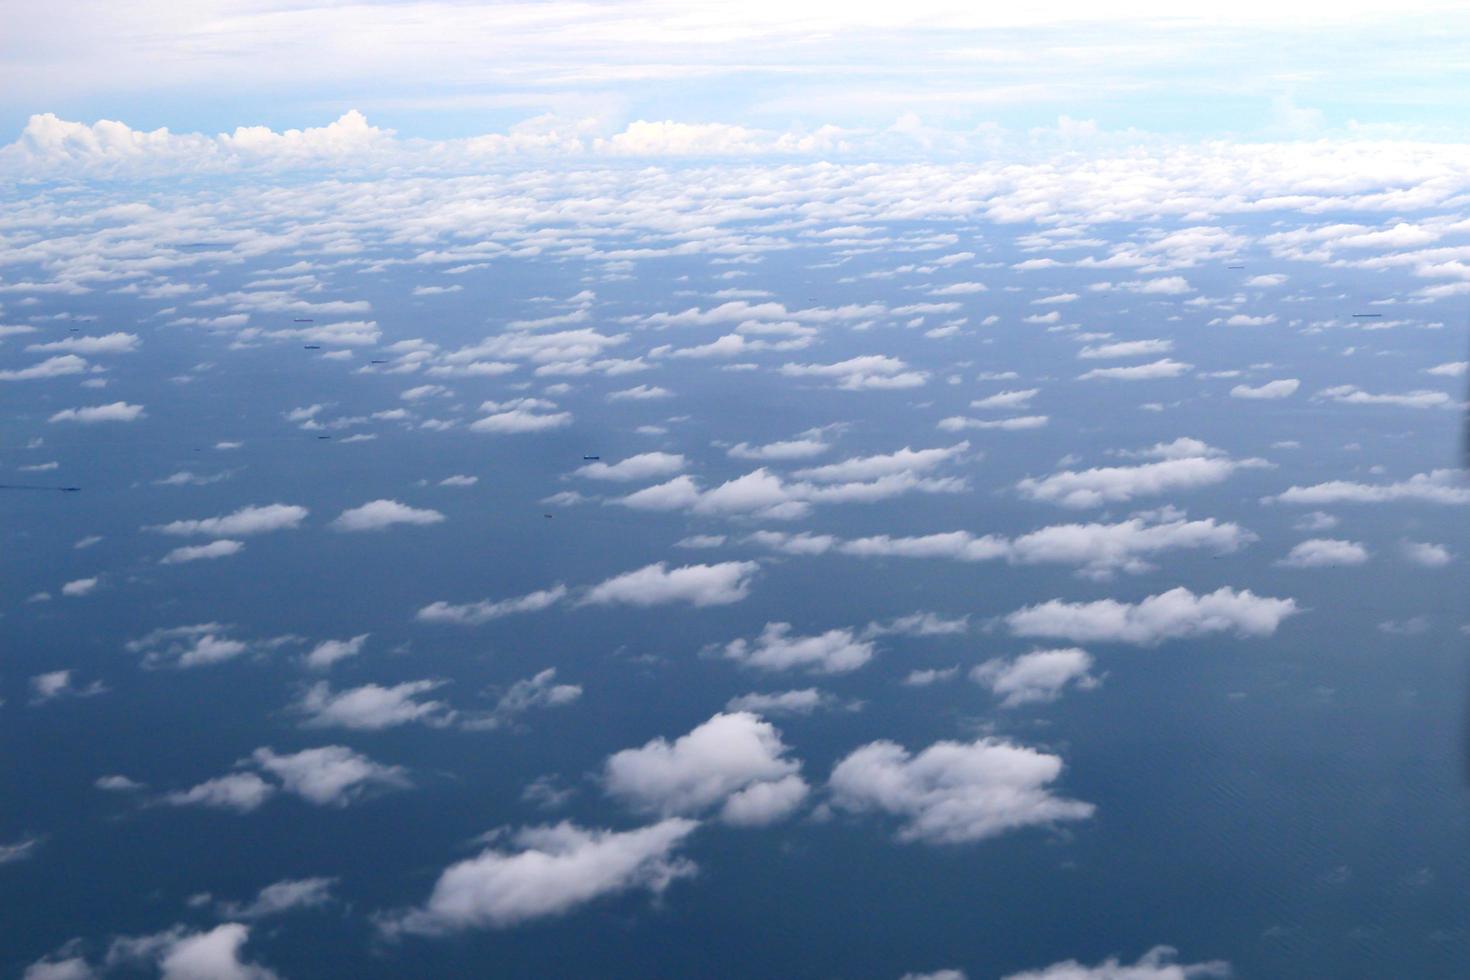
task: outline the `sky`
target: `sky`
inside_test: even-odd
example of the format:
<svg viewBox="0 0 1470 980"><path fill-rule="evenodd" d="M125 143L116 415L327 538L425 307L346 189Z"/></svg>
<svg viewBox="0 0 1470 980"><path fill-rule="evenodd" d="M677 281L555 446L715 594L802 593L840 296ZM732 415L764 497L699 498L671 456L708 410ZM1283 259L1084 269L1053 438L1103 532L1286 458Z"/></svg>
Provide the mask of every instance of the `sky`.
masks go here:
<svg viewBox="0 0 1470 980"><path fill-rule="evenodd" d="M1449 5L1091 5L244 3L163 4L15 4L0 53L0 636L0 976L39 980L475 976L887 978L891 980L1203 980L1221 977L1458 977L1470 951L1464 759L1470 486L1462 476L1470 258L1470 156L1458 104L1466 15Z"/></svg>

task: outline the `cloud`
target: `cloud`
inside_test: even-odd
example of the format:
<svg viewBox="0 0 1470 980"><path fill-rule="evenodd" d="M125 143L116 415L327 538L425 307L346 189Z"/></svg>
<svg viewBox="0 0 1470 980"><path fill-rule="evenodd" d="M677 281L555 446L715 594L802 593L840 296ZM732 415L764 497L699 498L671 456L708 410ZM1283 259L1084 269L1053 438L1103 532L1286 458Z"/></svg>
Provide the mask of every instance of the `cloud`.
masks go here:
<svg viewBox="0 0 1470 980"><path fill-rule="evenodd" d="M1148 951L1134 964L1121 963L1117 958L1110 958L1094 966L1086 966L1075 960L1059 962L1040 970L1009 974L1002 980L1209 980L1213 978L1229 978L1232 974L1229 964L1223 961L1212 961L1193 964L1177 963L1177 950L1166 946L1158 946Z"/></svg>
<svg viewBox="0 0 1470 980"><path fill-rule="evenodd" d="M1243 399L1268 400L1287 398L1298 390L1301 382L1297 379L1282 379L1268 382L1256 387L1251 387L1243 384L1234 386L1229 393L1231 397Z"/></svg>
<svg viewBox="0 0 1470 980"><path fill-rule="evenodd" d="M539 432L564 427L572 423L573 416L570 412L541 413L521 408L516 408L506 411L497 413L481 418L470 424L469 428L473 431L497 434L521 434Z"/></svg>
<svg viewBox="0 0 1470 980"><path fill-rule="evenodd" d="M186 790L169 793L165 798L166 803L177 806L203 806L221 809L231 809L241 813L251 812L259 807L276 793L276 787L252 772L241 772L211 779Z"/></svg>
<svg viewBox="0 0 1470 980"><path fill-rule="evenodd" d="M512 724L519 715L536 708L549 708L569 705L580 699L584 689L579 685L555 683L557 669L547 668L530 677L516 681L501 695L494 709L487 714L462 722L463 728L475 730L489 730Z"/></svg>
<svg viewBox="0 0 1470 980"><path fill-rule="evenodd" d="M1453 505L1470 504L1470 487L1459 470L1442 469L1412 476L1408 480L1384 484L1366 484L1347 481L1330 481L1309 486L1293 486L1279 495L1265 499L1287 503L1319 506L1337 503L1382 503L1400 501L1414 501Z"/></svg>
<svg viewBox="0 0 1470 980"><path fill-rule="evenodd" d="M1192 370L1194 365L1165 358L1147 364L1123 367L1097 368L1088 371L1078 377L1079 380L1108 379L1112 380L1135 381L1176 378Z"/></svg>
<svg viewBox="0 0 1470 980"><path fill-rule="evenodd" d="M410 785L403 767L380 764L344 746L332 745L303 750L292 754L279 755L268 747L257 748L250 760L263 771L279 778L284 789L315 805L343 807L376 790L405 788Z"/></svg>
<svg viewBox="0 0 1470 980"><path fill-rule="evenodd" d="M27 345L26 350L34 352L65 351L90 355L128 353L135 351L140 343L138 335L122 332L115 332L97 336L69 336L57 341Z"/></svg>
<svg viewBox="0 0 1470 980"><path fill-rule="evenodd" d="M327 669L340 660L356 656L360 654L370 634L363 633L346 640L329 639L318 643L305 657L305 664L312 669Z"/></svg>
<svg viewBox="0 0 1470 980"><path fill-rule="evenodd" d="M154 936L119 939L114 941L107 958L109 967L119 962L153 960L160 972L160 980L280 980L279 975L269 968L242 959L243 948L249 939L250 927L240 923L225 923L207 931L188 932L182 926Z"/></svg>
<svg viewBox="0 0 1470 980"><path fill-rule="evenodd" d="M1157 461L1133 466L1098 467L1082 471L1062 471L1041 479L1027 478L1017 483L1017 489L1024 497L1071 508L1089 508L1112 502L1124 502L1139 496L1153 496L1172 491L1192 489L1222 482L1240 469L1269 466L1264 460L1254 458L1241 460L1232 459L1219 450L1191 440L1179 440L1172 444L1162 444L1145 452L1163 457Z"/></svg>
<svg viewBox="0 0 1470 980"><path fill-rule="evenodd" d="M773 725L750 712L719 713L671 743L659 737L639 748L620 751L606 759L602 779L606 793L635 811L662 816L695 816L717 808L721 820L732 825L750 826L768 824L789 816L805 799L809 789L800 775L801 763L786 757L787 749Z"/></svg>
<svg viewBox="0 0 1470 980"><path fill-rule="evenodd" d="M128 652L144 654L143 664L146 668L167 665L183 668L212 665L233 659L249 651L250 647L247 643L228 637L231 627L215 622L157 629L139 639L127 642L125 648Z"/></svg>
<svg viewBox="0 0 1470 980"><path fill-rule="evenodd" d="M221 904L220 911L226 918L252 920L270 917L304 909L315 909L324 907L334 901L331 891L336 882L336 878L322 877L312 877L300 879L289 879L276 882L263 888L250 903L227 902Z"/></svg>
<svg viewBox="0 0 1470 980"><path fill-rule="evenodd" d="M1405 541L1400 543L1401 553L1406 560L1424 567L1432 568L1443 567L1453 561L1453 555L1448 549L1439 544L1424 542Z"/></svg>
<svg viewBox="0 0 1470 980"><path fill-rule="evenodd" d="M875 653L874 644L869 640L858 637L849 629L833 629L814 636L792 636L790 623L768 623L753 643L742 638L726 644L722 655L746 666L768 671L800 669L815 673L843 673L858 669L867 663Z"/></svg>
<svg viewBox="0 0 1470 980"><path fill-rule="evenodd" d="M247 536L281 530L295 530L310 512L304 506L277 504L247 506L225 516L193 520L177 520L164 525L151 526L146 529L173 535L184 536L201 534L225 537Z"/></svg>
<svg viewBox="0 0 1470 980"><path fill-rule="evenodd" d="M788 714L804 715L832 704L834 699L827 693L815 688L807 688L772 693L754 692L732 698L725 704L728 712L748 712L767 715Z"/></svg>
<svg viewBox="0 0 1470 980"><path fill-rule="evenodd" d="M1370 393L1352 385L1343 385L1322 390L1314 397L1344 404L1373 405L1384 405L1413 408L1454 408L1459 404L1453 397L1441 391L1417 390L1405 393Z"/></svg>
<svg viewBox="0 0 1470 980"><path fill-rule="evenodd" d="M897 835L900 841L939 844L971 843L1025 827L1042 826L1090 818L1096 809L1092 804L1054 796L1048 787L1062 775L1061 758L996 738L983 738L969 743L938 741L915 756L892 741L875 741L857 749L835 764L828 785L834 807L856 813L879 811L903 820Z"/></svg>
<svg viewBox="0 0 1470 980"><path fill-rule="evenodd" d="M478 625L512 614L541 611L560 601L569 593L565 586L558 584L551 588L534 592L515 598L492 601L487 599L467 604L453 605L440 600L419 609L415 618L423 622L446 623L461 625Z"/></svg>
<svg viewBox="0 0 1470 980"><path fill-rule="evenodd" d="M521 829L510 836L508 847L493 847L444 869L424 907L381 919L380 926L388 936L403 934L441 935L470 929L509 928L532 920L559 917L600 898L634 890L661 894L674 880L694 874L696 866L675 854L698 823L689 819L673 818L629 831L586 829L571 823Z"/></svg>
<svg viewBox="0 0 1470 980"><path fill-rule="evenodd" d="M1001 706L1009 708L1032 703L1044 703L1056 700L1070 683L1081 690L1095 687L1101 682L1091 674L1093 659L1086 651L1079 648L1034 651L1009 660L993 659L973 668L969 674L972 680L988 688L998 697L1002 698Z"/></svg>
<svg viewBox="0 0 1470 980"><path fill-rule="evenodd" d="M1084 359L1111 359L1153 355L1167 353L1173 350L1174 341L1166 339L1147 339L1132 341L1123 341L1083 347L1078 353L1078 357Z"/></svg>
<svg viewBox="0 0 1470 980"><path fill-rule="evenodd" d="M178 547L172 550L159 560L161 564L175 564L233 556L243 550L244 543L236 540L228 539L221 539L203 545Z"/></svg>
<svg viewBox="0 0 1470 980"><path fill-rule="evenodd" d="M402 524L417 526L425 526L439 523L445 520L445 516L437 510L414 508L395 500L378 499L344 511L330 525L336 530L346 532L382 531L391 526Z"/></svg>
<svg viewBox="0 0 1470 980"><path fill-rule="evenodd" d="M577 469L574 474L587 478L622 482L643 480L665 476L683 471L687 463L683 455L660 452L649 452L628 457L615 464L592 462Z"/></svg>
<svg viewBox="0 0 1470 980"><path fill-rule="evenodd" d="M23 369L0 370L0 381L41 380L82 373L89 369L86 359L70 354L50 358ZM78 421L103 421L99 418L83 418L78 415L68 416ZM97 411L93 410L68 410L78 412ZM53 416L52 421L61 420Z"/></svg>
<svg viewBox="0 0 1470 980"><path fill-rule="evenodd" d="M1369 554L1366 548L1359 543L1332 539L1313 539L1299 543L1292 548L1288 555L1277 563L1282 566L1301 569L1325 567L1361 565L1368 560Z"/></svg>
<svg viewBox="0 0 1470 980"><path fill-rule="evenodd" d="M928 378L927 372L910 368L902 359L881 355L866 355L831 364L805 364L787 363L778 370L785 377L812 377L829 380L834 387L852 391L902 389L924 386Z"/></svg>
<svg viewBox="0 0 1470 980"><path fill-rule="evenodd" d="M79 597L88 595L96 590L100 582L98 577L88 577L67 582L61 586L61 594L69 597Z"/></svg>
<svg viewBox="0 0 1470 980"><path fill-rule="evenodd" d="M310 686L294 706L295 711L305 716L304 725L308 727L335 727L356 730L374 731L416 722L437 726L448 725L455 717L455 712L446 703L435 700L417 700L418 696L443 686L441 681L420 680L401 683L388 687L370 684L334 693L326 682L319 682Z"/></svg>
<svg viewBox="0 0 1470 980"><path fill-rule="evenodd" d="M1077 603L1052 600L1015 611L1004 618L1012 633L1019 636L1063 638L1077 643L1114 642L1151 646L1171 640L1229 631L1242 636L1265 636L1273 634L1282 621L1300 611L1294 600L1259 597L1248 590L1237 591L1227 587L1200 596L1181 586L1131 604L1111 599Z"/></svg>
<svg viewBox="0 0 1470 980"><path fill-rule="evenodd" d="M72 421L84 424L91 424L107 422L132 422L145 416L144 407L120 401L104 405L67 409L54 413L47 421L52 422Z"/></svg>
<svg viewBox="0 0 1470 980"><path fill-rule="evenodd" d="M77 686L73 681L75 670L63 669L32 676L29 680L31 695L30 704L37 705L63 697L89 697L104 693L108 690L99 680L85 686Z"/></svg>
<svg viewBox="0 0 1470 980"><path fill-rule="evenodd" d="M646 607L674 602L686 602L699 607L729 604L743 600L748 596L752 578L759 568L758 563L748 561L690 565L669 569L663 561L616 576L592 587L581 601L586 604L606 605L623 604Z"/></svg>

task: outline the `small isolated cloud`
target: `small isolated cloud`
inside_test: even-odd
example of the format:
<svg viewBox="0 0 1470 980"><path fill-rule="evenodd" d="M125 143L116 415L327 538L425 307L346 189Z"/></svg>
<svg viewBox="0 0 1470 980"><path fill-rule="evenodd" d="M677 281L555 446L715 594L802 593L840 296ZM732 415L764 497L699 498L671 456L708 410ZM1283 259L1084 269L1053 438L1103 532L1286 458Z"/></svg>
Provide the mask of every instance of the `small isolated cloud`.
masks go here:
<svg viewBox="0 0 1470 980"><path fill-rule="evenodd" d="M201 560L215 559L232 556L244 549L244 543L236 540L228 539L221 539L203 545L191 546L183 546L172 550L159 560L161 564L178 564Z"/></svg>
<svg viewBox="0 0 1470 980"><path fill-rule="evenodd" d="M1400 546L1403 557L1414 564L1429 568L1443 567L1453 562L1453 555L1446 547L1433 543L1409 541L1403 541Z"/></svg>
<svg viewBox="0 0 1470 980"><path fill-rule="evenodd" d="M1231 397L1242 399L1269 400L1287 398L1298 390L1301 382L1297 379L1281 379L1272 381L1253 387L1242 384L1234 386L1230 392Z"/></svg>
<svg viewBox="0 0 1470 980"><path fill-rule="evenodd" d="M233 920L256 920L301 910L322 908L332 903L334 899L331 893L337 879L326 877L311 877L300 879L289 879L276 882L263 888L252 901L246 903L230 902L220 903L220 914Z"/></svg>
<svg viewBox="0 0 1470 980"><path fill-rule="evenodd" d="M723 650L723 655L746 666L768 671L800 669L815 673L845 673L862 667L874 656L875 648L871 640L860 637L850 629L833 629L817 635L794 636L789 623L767 623L761 634L753 641L738 639L727 644Z"/></svg>
<svg viewBox="0 0 1470 980"><path fill-rule="evenodd" d="M69 421L85 424L91 424L109 422L133 422L145 415L143 406L129 404L119 400L111 404L67 409L55 413L47 420L52 423Z"/></svg>
<svg viewBox="0 0 1470 980"><path fill-rule="evenodd" d="M968 743L939 741L915 755L892 741L876 741L860 747L835 765L828 784L833 806L853 813L880 812L902 819L897 836L900 841L939 844L971 843L1025 827L1042 826L1090 818L1096 809L1092 804L1055 796L1048 787L1060 777L1064 763L1056 756L996 738L984 738Z"/></svg>
<svg viewBox="0 0 1470 980"><path fill-rule="evenodd" d="M635 811L662 816L694 816L717 809L722 822L746 826L770 824L791 814L805 799L809 789L800 775L801 763L789 758L779 733L770 723L749 712L720 713L672 742L658 737L640 748L620 751L608 758L603 769L602 783L608 794Z"/></svg>
<svg viewBox="0 0 1470 980"><path fill-rule="evenodd" d="M1459 470L1442 469L1412 476L1407 480L1384 484L1367 484L1348 481L1330 481L1309 486L1293 486L1270 500L1286 503L1320 506L1338 503L1383 503L1401 501L1413 501L1452 505L1470 504L1470 485Z"/></svg>
<svg viewBox="0 0 1470 980"><path fill-rule="evenodd" d="M178 536L213 535L225 538L247 536L281 530L295 530L310 512L304 507L277 503L263 506L247 506L227 515L203 519L179 520L162 525L151 526L145 529Z"/></svg>
<svg viewBox="0 0 1470 980"><path fill-rule="evenodd" d="M695 866L675 853L699 824L686 818L669 818L652 825L627 831L583 828L569 822L521 829L510 835L505 845L488 848L477 856L449 866L441 873L425 906L379 920L381 929L390 937L402 934L442 935L471 929L508 928L530 921L562 916L597 899L638 889L661 895L674 880L694 874Z"/></svg>
<svg viewBox="0 0 1470 980"><path fill-rule="evenodd" d="M743 600L748 596L752 578L759 569L759 563L747 561L682 566L670 569L663 561L613 577L590 588L582 601L587 604L606 605L622 604L645 607L683 601L699 607L729 604Z"/></svg>
<svg viewBox="0 0 1470 980"><path fill-rule="evenodd" d="M1096 687L1100 682L1092 675L1093 659L1086 651L1079 648L1034 651L1011 659L993 659L972 669L969 677L1002 699L1001 706L1009 708L1031 703L1044 703L1056 700L1068 685L1084 690Z"/></svg>
<svg viewBox="0 0 1470 980"><path fill-rule="evenodd" d="M395 500L378 499L344 511L330 525L337 531L354 532L381 531L393 526L402 524L420 526L436 524L445 520L445 516L437 510L415 508Z"/></svg>
<svg viewBox="0 0 1470 980"><path fill-rule="evenodd" d="M1201 596L1179 586L1133 604L1110 599L1076 603L1054 600L1017 610L1004 618L1012 633L1019 636L1059 638L1078 643L1113 642L1150 646L1171 640L1229 631L1242 636L1265 636L1273 634L1282 621L1300 611L1295 600L1260 597L1249 591L1225 587Z"/></svg>
<svg viewBox="0 0 1470 980"><path fill-rule="evenodd" d="M444 726L452 722L457 715L445 702L419 698L423 695L440 687L444 682L427 679L407 682L385 687L374 683L334 693L326 682L313 683L294 706L295 711L304 716L303 725L307 727L375 731L410 723Z"/></svg>
<svg viewBox="0 0 1470 980"><path fill-rule="evenodd" d="M472 603L455 605L442 601L437 601L419 609L415 616L419 621L462 625L479 625L508 615L540 611L550 607L565 597L568 592L566 587L559 584L549 589L540 590L518 597L500 600L482 600Z"/></svg>
<svg viewBox="0 0 1470 980"><path fill-rule="evenodd" d="M1191 371L1194 365L1173 360L1168 357L1146 364L1122 367L1096 368L1078 376L1079 380L1092 380L1096 379L1130 381L1139 381L1176 378Z"/></svg>
<svg viewBox="0 0 1470 980"><path fill-rule="evenodd" d="M1361 565L1369 559L1369 553L1364 546L1355 542L1333 539L1311 539L1295 545L1285 558L1281 559L1278 564L1287 567L1304 569L1325 567Z"/></svg>
<svg viewBox="0 0 1470 980"><path fill-rule="evenodd" d="M614 464L592 462L577 469L574 474L587 478L622 482L643 480L667 476L681 472L685 467L686 461L683 455L660 452L650 452L628 457Z"/></svg>
<svg viewBox="0 0 1470 980"><path fill-rule="evenodd" d="M42 380L86 372L89 366L86 360L73 354L68 354L49 358L25 368L17 369L0 370L0 381ZM51 421L58 421L57 417L53 416ZM78 417L77 421L88 421ZM91 421L99 421L102 419L92 419Z"/></svg>
<svg viewBox="0 0 1470 980"><path fill-rule="evenodd" d="M1002 980L1225 980L1233 975L1230 965L1222 960L1189 964L1177 963L1177 950L1167 946L1158 946L1148 951L1134 964L1126 964L1115 958L1110 958L1094 966L1087 966L1075 960L1059 962L1042 969L1006 975Z"/></svg>
<svg viewBox="0 0 1470 980"><path fill-rule="evenodd" d="M370 634L363 633L346 640L330 639L317 644L306 656L304 661L307 666L313 669L327 669L340 660L356 656L360 654Z"/></svg>
<svg viewBox="0 0 1470 980"><path fill-rule="evenodd" d="M1157 457L1156 461L1132 466L1099 467L1081 471L1062 471L1043 478L1026 478L1017 483L1017 490L1025 497L1070 508L1086 508L1174 491L1192 489L1222 482L1241 469L1267 467L1266 461L1254 458L1238 460L1197 440L1182 439L1145 450L1142 455Z"/></svg>

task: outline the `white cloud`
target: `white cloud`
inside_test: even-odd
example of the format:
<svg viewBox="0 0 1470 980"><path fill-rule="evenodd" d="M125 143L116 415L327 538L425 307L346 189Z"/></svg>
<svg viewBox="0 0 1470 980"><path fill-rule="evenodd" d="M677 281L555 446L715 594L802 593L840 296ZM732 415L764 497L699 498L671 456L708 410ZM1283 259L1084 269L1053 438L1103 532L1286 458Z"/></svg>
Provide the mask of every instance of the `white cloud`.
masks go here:
<svg viewBox="0 0 1470 980"><path fill-rule="evenodd" d="M1042 703L1056 700L1069 684L1081 689L1090 689L1100 682L1092 675L1093 659L1086 651L1078 648L1033 651L1009 660L993 659L975 667L970 673L971 679L988 688L998 697L1002 698L1001 706L1009 708L1031 703Z"/></svg>
<svg viewBox="0 0 1470 980"><path fill-rule="evenodd" d="M830 695L816 688L807 688L768 693L754 692L732 698L726 703L726 710L733 712L749 712L768 715L787 714L805 715L831 704L834 700Z"/></svg>
<svg viewBox="0 0 1470 980"><path fill-rule="evenodd" d="M1442 545L1426 542L1403 541L1401 545L1401 552L1404 558L1412 563L1431 568L1443 567L1453 561L1453 554Z"/></svg>
<svg viewBox="0 0 1470 980"><path fill-rule="evenodd" d="M558 584L549 589L540 590L515 598L491 601L487 599L468 604L454 605L439 600L420 609L415 617L420 621L463 625L479 625L504 616L520 613L541 611L562 600L568 592L565 586Z"/></svg>
<svg viewBox="0 0 1470 980"><path fill-rule="evenodd" d="M333 902L331 891L337 879L325 877L312 877L300 879L289 879L276 882L263 888L252 901L245 903L228 902L221 905L221 914L230 919L261 919L302 909L320 908Z"/></svg>
<svg viewBox="0 0 1470 980"><path fill-rule="evenodd" d="M785 756L788 750L773 725L750 712L719 713L674 741L657 738L639 748L620 751L606 759L601 780L608 794L636 811L664 816L694 816L717 808L723 822L745 826L768 824L788 816L804 801L809 789L800 775L800 763Z"/></svg>
<svg viewBox="0 0 1470 980"><path fill-rule="evenodd" d="M1084 347L1078 353L1078 357L1084 359L1111 359L1153 355L1167 353L1173 350L1173 341L1166 339L1147 339L1132 341L1122 341Z"/></svg>
<svg viewBox="0 0 1470 980"><path fill-rule="evenodd" d="M598 461L582 466L575 471L576 475L588 478L624 482L656 478L680 472L686 467L685 456L662 452L649 452L628 457L615 464L609 464Z"/></svg>
<svg viewBox="0 0 1470 980"><path fill-rule="evenodd" d="M1452 408L1458 405L1455 399L1442 391L1418 390L1405 393L1371 393L1352 385L1344 385L1321 390L1314 398L1326 399L1345 404L1376 405L1415 408Z"/></svg>
<svg viewBox="0 0 1470 980"><path fill-rule="evenodd" d="M1176 378L1192 370L1194 365L1164 358L1147 364L1123 367L1095 368L1079 376L1079 380L1106 379L1128 381L1137 381Z"/></svg>
<svg viewBox="0 0 1470 980"><path fill-rule="evenodd" d="M572 414L568 412L540 413L522 408L516 408L508 411L500 412L479 419L468 426L472 431L499 434L520 434L538 432L565 427L572 422Z"/></svg>
<svg viewBox="0 0 1470 980"><path fill-rule="evenodd" d="M1019 609L1004 618L1012 633L1019 636L1063 638L1075 642L1116 642L1150 646L1171 640L1229 631L1245 636L1265 636L1273 634L1282 621L1300 611L1294 600L1259 597L1248 590L1237 591L1224 586L1212 593L1197 595L1181 586L1132 604L1110 599L1078 603L1053 600Z"/></svg>
<svg viewBox="0 0 1470 980"><path fill-rule="evenodd" d="M220 539L203 545L178 547L170 551L159 562L163 564L175 564L233 556L243 550L244 543L236 540L228 539Z"/></svg>
<svg viewBox="0 0 1470 980"><path fill-rule="evenodd" d="M743 600L748 596L752 578L759 568L757 562L735 562L689 565L669 569L663 561L610 578L592 587L583 599L584 603L603 605L624 604L644 607L675 602L686 602L698 606L726 605Z"/></svg>
<svg viewBox="0 0 1470 980"><path fill-rule="evenodd" d="M1110 958L1094 966L1087 966L1075 960L1059 962L1040 970L1009 974L1002 980L1205 980L1229 978L1232 974L1229 964L1222 961L1212 961L1193 964L1177 963L1177 951L1168 946L1159 946L1148 951L1133 964L1122 963L1116 958Z"/></svg>
<svg viewBox="0 0 1470 980"><path fill-rule="evenodd" d="M1311 568L1361 565L1368 560L1369 554L1366 548L1359 543L1332 539L1312 539L1296 544L1278 564L1294 568Z"/></svg>
<svg viewBox="0 0 1470 980"><path fill-rule="evenodd" d="M62 585L61 590L62 595L70 597L79 597L89 595L97 589L100 581L98 577L88 577L67 582Z"/></svg>
<svg viewBox="0 0 1470 980"><path fill-rule="evenodd" d="M746 666L769 671L800 669L816 673L843 673L858 669L867 663L875 653L874 643L859 637L850 629L833 629L813 636L792 636L789 623L767 623L761 634L752 642L741 638L726 644L723 655Z"/></svg>
<svg viewBox="0 0 1470 980"><path fill-rule="evenodd" d="M163 533L182 536L201 534L225 537L246 536L280 530L294 530L309 513L306 507L278 504L261 506L247 506L225 516L193 520L179 520L147 529Z"/></svg>
<svg viewBox="0 0 1470 980"><path fill-rule="evenodd" d="M47 421L52 422L72 421L85 424L108 422L132 422L146 415L142 406L119 401L110 404L69 409L56 412Z"/></svg>
<svg viewBox="0 0 1470 980"><path fill-rule="evenodd" d="M1282 379L1270 381L1255 387L1244 385L1235 385L1230 392L1231 397L1243 399L1269 400L1289 397L1298 390L1301 382L1297 379Z"/></svg>
<svg viewBox="0 0 1470 980"><path fill-rule="evenodd" d="M380 922L387 934L411 933L436 935L476 928L507 928L529 921L564 915L599 898L638 889L660 894L675 880L694 874L695 866L675 853L698 824L690 819L669 818L652 825L628 831L585 829L567 822L552 826L525 828L510 836L511 849L495 846L445 869L424 906Z"/></svg>
<svg viewBox="0 0 1470 980"><path fill-rule="evenodd" d="M1470 488L1459 470L1442 469L1412 476L1407 480L1384 484L1366 484L1349 481L1330 481L1309 486L1294 486L1271 499L1285 503L1302 504L1317 506L1339 503L1381 503L1407 500L1452 505L1470 504Z"/></svg>
<svg viewBox="0 0 1470 980"><path fill-rule="evenodd" d="M891 741L876 741L860 747L837 763L828 782L834 807L854 812L878 811L902 818L898 840L936 844L957 844L977 841L1029 826L1045 826L1092 817L1094 805L1056 796L1047 788L1062 775L1061 758L996 738L982 738L970 743L938 741L915 756Z"/></svg>
<svg viewBox="0 0 1470 980"><path fill-rule="evenodd" d="M255 810L275 794L277 788L252 772L240 772L208 780L187 790L169 793L164 799L171 805L182 806L196 805L224 809L230 809L243 813Z"/></svg>
<svg viewBox="0 0 1470 980"><path fill-rule="evenodd" d="M445 520L444 514L436 510L414 508L396 500L378 499L344 511L330 525L338 531L349 532L380 531L392 526L402 524L421 526L436 524Z"/></svg>
<svg viewBox="0 0 1470 980"><path fill-rule="evenodd" d="M49 358L26 368L0 370L0 381L42 380L82 373L88 369L88 361L75 355L68 354ZM102 418L83 418L78 415L69 416L79 421L102 421ZM95 410L81 409L72 411L86 412ZM60 420L57 416L53 416L52 421Z"/></svg>
<svg viewBox="0 0 1470 980"><path fill-rule="evenodd" d="M831 364L803 364L787 363L779 369L780 374L789 377L812 377L830 380L835 387L847 390L870 390L903 389L922 386L927 382L928 372L912 369L902 359L881 355L866 355Z"/></svg>
<svg viewBox="0 0 1470 980"><path fill-rule="evenodd" d="M290 792L317 806L345 806L374 791L403 788L409 785L405 770L398 766L383 765L344 746L330 745L282 755L267 747L256 749L250 759L256 766L280 780L285 791Z"/></svg>
<svg viewBox="0 0 1470 980"><path fill-rule="evenodd" d="M1179 490L1193 489L1222 482L1240 469L1269 466L1261 459L1234 460L1218 450L1190 440L1181 440L1169 446L1155 447L1149 454L1163 456L1159 460L1134 466L1099 467L1081 471L1062 471L1041 479L1027 478L1017 483L1017 489L1026 497L1071 508L1086 508ZM1181 455L1173 447L1190 454Z"/></svg>
<svg viewBox="0 0 1470 980"><path fill-rule="evenodd" d="M340 660L356 656L360 654L370 634L363 633L346 640L329 639L318 643L305 657L305 664L312 669L327 669Z"/></svg>
<svg viewBox="0 0 1470 980"><path fill-rule="evenodd" d="M325 681L311 685L294 706L294 710L305 716L303 724L309 727L336 727L357 730L373 731L415 722L438 726L449 724L456 714L446 703L436 700L418 700L418 696L442 687L442 682L431 680L405 682L387 687L370 684L334 693Z"/></svg>
<svg viewBox="0 0 1470 980"><path fill-rule="evenodd" d="M33 352L64 351L90 355L105 354L130 353L136 350L140 342L138 335L122 332L113 332L108 334L95 336L70 336L57 341L27 345L26 349Z"/></svg>

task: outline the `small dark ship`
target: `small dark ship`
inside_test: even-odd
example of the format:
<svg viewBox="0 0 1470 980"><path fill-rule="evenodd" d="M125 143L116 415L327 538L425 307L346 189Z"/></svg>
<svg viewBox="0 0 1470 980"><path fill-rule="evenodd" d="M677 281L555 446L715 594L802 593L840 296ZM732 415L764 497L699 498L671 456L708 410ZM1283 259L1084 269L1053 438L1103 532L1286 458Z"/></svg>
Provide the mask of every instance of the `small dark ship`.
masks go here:
<svg viewBox="0 0 1470 980"><path fill-rule="evenodd" d="M309 350L320 350L322 346L318 345L304 345L304 349Z"/></svg>
<svg viewBox="0 0 1470 980"><path fill-rule="evenodd" d="M388 362L383 359L374 359L369 362L372 364L384 364Z"/></svg>
<svg viewBox="0 0 1470 980"><path fill-rule="evenodd" d="M308 318L295 318L292 322L301 323L310 323L314 322L314 319Z"/></svg>
<svg viewBox="0 0 1470 980"><path fill-rule="evenodd" d="M1383 315L1380 313L1356 313L1351 315L1355 318L1379 318Z"/></svg>
<svg viewBox="0 0 1470 980"><path fill-rule="evenodd" d="M585 455L582 457L584 461L593 461L600 460L600 455Z"/></svg>

